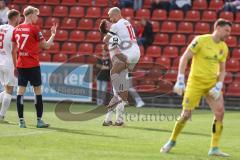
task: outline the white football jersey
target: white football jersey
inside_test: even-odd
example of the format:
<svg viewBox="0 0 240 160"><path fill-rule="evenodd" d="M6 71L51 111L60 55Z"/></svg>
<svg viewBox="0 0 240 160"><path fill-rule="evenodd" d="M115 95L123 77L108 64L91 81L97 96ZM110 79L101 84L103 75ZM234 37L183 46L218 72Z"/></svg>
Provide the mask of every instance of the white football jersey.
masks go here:
<svg viewBox="0 0 240 160"><path fill-rule="evenodd" d="M14 28L14 27L8 24L4 24L6 25L0 25L0 66L14 67L13 66L12 55L11 51L12 53L12 41L11 41Z"/></svg>
<svg viewBox="0 0 240 160"><path fill-rule="evenodd" d="M122 41L136 42L136 38L134 30L130 22L124 19L120 19L117 23L112 24L110 28L110 32L108 34L112 35L110 36L117 35L121 40Z"/></svg>

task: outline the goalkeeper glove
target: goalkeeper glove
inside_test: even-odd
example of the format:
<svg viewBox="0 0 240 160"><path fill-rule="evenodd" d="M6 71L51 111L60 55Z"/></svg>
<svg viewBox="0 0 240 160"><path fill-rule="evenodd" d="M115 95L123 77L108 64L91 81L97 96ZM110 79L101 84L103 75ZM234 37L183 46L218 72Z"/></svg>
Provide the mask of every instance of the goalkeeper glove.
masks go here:
<svg viewBox="0 0 240 160"><path fill-rule="evenodd" d="M173 91L173 92L178 94L179 96L183 95L184 89L185 91L185 86L184 75L182 74L178 74L177 81L174 86Z"/></svg>
<svg viewBox="0 0 240 160"><path fill-rule="evenodd" d="M220 95L221 95L221 91L223 86L223 83L221 82L217 82L215 86L209 91L209 95L213 97L215 100L219 99Z"/></svg>

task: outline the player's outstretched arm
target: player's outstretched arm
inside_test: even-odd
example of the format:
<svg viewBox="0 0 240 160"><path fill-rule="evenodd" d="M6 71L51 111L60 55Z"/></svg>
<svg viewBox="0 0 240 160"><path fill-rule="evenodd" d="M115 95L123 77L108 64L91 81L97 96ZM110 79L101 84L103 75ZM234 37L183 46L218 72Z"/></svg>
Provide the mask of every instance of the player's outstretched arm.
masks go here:
<svg viewBox="0 0 240 160"><path fill-rule="evenodd" d="M49 39L48 40L47 42L45 39L40 42L40 47L43 49L48 49L53 45L54 37L55 37L58 25L56 23L52 25L54 26L51 27L51 35Z"/></svg>
<svg viewBox="0 0 240 160"><path fill-rule="evenodd" d="M191 59L193 55L193 54L187 47L187 49L184 53L182 57L181 56L180 61L178 71L177 81L175 85L174 84L173 92L176 93L181 96L183 93L185 89L185 72L189 59Z"/></svg>

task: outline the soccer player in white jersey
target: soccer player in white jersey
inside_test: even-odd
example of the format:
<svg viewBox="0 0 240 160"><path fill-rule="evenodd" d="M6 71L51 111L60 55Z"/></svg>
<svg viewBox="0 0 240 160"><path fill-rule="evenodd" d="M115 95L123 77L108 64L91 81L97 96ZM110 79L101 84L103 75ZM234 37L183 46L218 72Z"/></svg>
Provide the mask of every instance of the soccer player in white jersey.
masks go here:
<svg viewBox="0 0 240 160"><path fill-rule="evenodd" d="M8 12L8 24L2 25L0 27L0 81L2 86L4 86L4 91L0 93L0 101L2 104L0 112L0 121L2 122L4 121L4 117L9 106L11 102L12 96L13 88L16 84L16 78L14 75L14 69L11 51L12 53L12 43L11 41L14 28L15 27L20 23L20 19L21 19L19 11L13 9Z"/></svg>
<svg viewBox="0 0 240 160"><path fill-rule="evenodd" d="M113 23L110 28L110 30L104 38L104 42L109 46L117 40L118 46L114 51L116 54L112 56L113 66L110 74L113 88L114 92L114 95L109 104L108 107L110 109L109 112L112 112L112 108L116 107L117 116L116 120L115 125L119 126L123 125L123 117L124 107L127 103L128 95L128 80L127 78L129 70L133 70L140 57L140 50L136 40L136 37L132 26L129 21L122 18L120 8L114 7L109 10L108 14L111 22ZM103 125L112 125L107 113L107 115ZM114 41L110 42L109 40Z"/></svg>

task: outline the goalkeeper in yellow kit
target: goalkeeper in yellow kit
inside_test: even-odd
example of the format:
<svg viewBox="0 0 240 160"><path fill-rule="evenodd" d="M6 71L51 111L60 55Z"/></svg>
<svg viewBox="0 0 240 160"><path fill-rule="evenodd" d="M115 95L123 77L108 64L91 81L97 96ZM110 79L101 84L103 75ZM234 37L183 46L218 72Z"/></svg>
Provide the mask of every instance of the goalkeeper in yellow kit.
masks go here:
<svg viewBox="0 0 240 160"><path fill-rule="evenodd" d="M214 32L211 34L207 34L198 36L193 40L184 53L180 60L178 75L177 81L174 87L174 92L181 96L185 91L182 105L183 107L181 115L178 120L177 120L171 136L169 141L161 148L160 152L167 153L175 146L177 137L185 125L185 124L192 114L192 111L198 106L202 96L205 96L207 102L214 114L214 118L213 122L211 144L208 156L230 156L223 152L218 148L218 144L221 134L223 126L224 110L224 103L223 96L221 92L225 75L225 64L228 53L228 48L224 40L230 35L232 23L224 19L218 19L214 25ZM184 79L185 71L188 62L192 57L191 71L187 83L186 90L185 87L185 83Z"/></svg>

